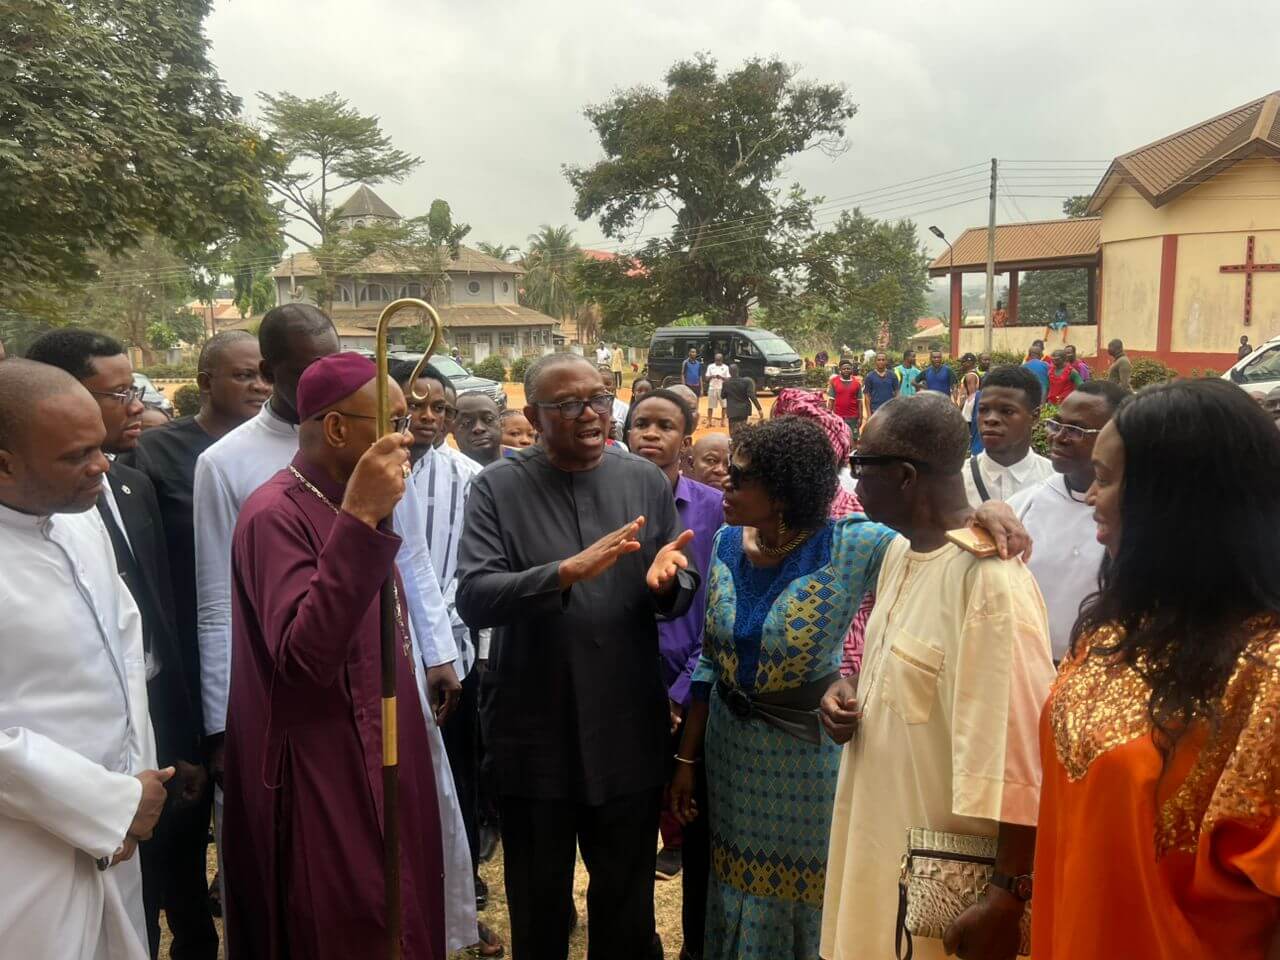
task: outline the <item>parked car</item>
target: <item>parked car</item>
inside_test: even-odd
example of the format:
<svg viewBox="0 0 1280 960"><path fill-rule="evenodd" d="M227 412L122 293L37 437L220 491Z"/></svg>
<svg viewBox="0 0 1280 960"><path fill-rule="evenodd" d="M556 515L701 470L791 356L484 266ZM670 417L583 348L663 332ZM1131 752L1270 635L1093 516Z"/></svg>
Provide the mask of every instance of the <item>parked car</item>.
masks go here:
<svg viewBox="0 0 1280 960"><path fill-rule="evenodd" d="M1238 360L1222 377L1234 382L1253 395L1265 395L1280 384L1280 337L1276 337L1261 343L1250 355Z"/></svg>
<svg viewBox="0 0 1280 960"><path fill-rule="evenodd" d="M496 403L500 410L506 408L508 399L502 384L489 379L474 376L460 364L447 355L435 354L430 361L431 365L450 380L458 394L481 392L486 394ZM390 352L389 357L393 359L408 361L416 364L421 357L422 353L400 352Z"/></svg>
<svg viewBox="0 0 1280 960"><path fill-rule="evenodd" d="M688 327L671 326L655 329L649 348L648 375L656 381L679 383L682 365L692 348L704 363L712 362L716 353L722 354L727 364L737 364L741 374L753 378L758 389L774 390L789 386L802 386L804 379L804 361L785 339L770 331L755 327L725 326Z"/></svg>
<svg viewBox="0 0 1280 960"><path fill-rule="evenodd" d="M163 410L172 416L174 411L172 401L163 395L163 387L158 387L144 374L133 372L133 382L136 387L142 387L144 392L142 398L144 405L156 407Z"/></svg>

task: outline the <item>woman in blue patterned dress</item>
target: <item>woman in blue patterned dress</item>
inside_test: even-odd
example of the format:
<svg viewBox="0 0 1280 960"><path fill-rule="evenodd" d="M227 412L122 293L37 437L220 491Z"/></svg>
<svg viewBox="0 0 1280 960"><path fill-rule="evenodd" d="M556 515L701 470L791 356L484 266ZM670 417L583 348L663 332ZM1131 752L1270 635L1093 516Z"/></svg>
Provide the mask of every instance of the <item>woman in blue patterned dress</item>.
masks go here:
<svg viewBox="0 0 1280 960"><path fill-rule="evenodd" d="M719 959L816 960L829 832L840 751L821 731L815 708L828 685L838 678L844 638L894 533L860 515L833 522L826 516L837 487L837 469L827 436L812 420L786 417L743 429L735 439L725 503L726 526L718 533L710 565L703 649L672 787L672 810L685 822L702 813L710 814L712 861L704 957ZM706 763L710 811L697 811L692 802L693 766L700 758Z"/></svg>

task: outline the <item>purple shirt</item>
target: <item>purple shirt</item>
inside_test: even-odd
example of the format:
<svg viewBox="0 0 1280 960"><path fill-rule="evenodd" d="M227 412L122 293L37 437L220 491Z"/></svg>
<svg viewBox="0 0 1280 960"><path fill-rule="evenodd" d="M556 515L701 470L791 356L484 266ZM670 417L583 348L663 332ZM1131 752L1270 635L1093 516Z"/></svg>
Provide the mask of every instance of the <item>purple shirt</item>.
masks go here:
<svg viewBox="0 0 1280 960"><path fill-rule="evenodd" d="M680 475L673 492L679 516L685 528L694 531L694 539L686 549L701 575L701 582L688 610L678 619L658 622L661 667L670 700L686 706L690 698L690 679L700 655L706 603L706 590L715 534L724 523L723 491Z"/></svg>

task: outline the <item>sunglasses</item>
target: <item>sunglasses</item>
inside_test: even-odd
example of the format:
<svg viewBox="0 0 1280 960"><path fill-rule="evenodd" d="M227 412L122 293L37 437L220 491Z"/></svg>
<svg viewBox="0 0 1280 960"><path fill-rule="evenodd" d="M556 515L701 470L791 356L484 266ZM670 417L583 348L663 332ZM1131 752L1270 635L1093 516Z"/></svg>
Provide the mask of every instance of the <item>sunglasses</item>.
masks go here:
<svg viewBox="0 0 1280 960"><path fill-rule="evenodd" d="M859 479L865 476L864 468L870 466L882 466L900 463L909 464L919 472L924 473L929 472L929 465L910 457L890 455L872 455L854 454L849 457L850 472L852 476Z"/></svg>
<svg viewBox="0 0 1280 960"><path fill-rule="evenodd" d="M733 463L729 463L727 467L727 478L730 485L737 489L741 488L744 483L760 479L761 475L760 472L749 467L741 467Z"/></svg>
<svg viewBox="0 0 1280 960"><path fill-rule="evenodd" d="M548 409L557 408L563 420L577 420L583 413L588 405L598 415L602 417L612 413L614 397L611 393L602 393L591 397L586 401L576 399L536 404L539 408Z"/></svg>
<svg viewBox="0 0 1280 960"><path fill-rule="evenodd" d="M1046 434L1050 437L1056 437L1060 436L1065 440L1075 442L1081 441L1090 436L1094 436L1100 433L1102 429L1083 428L1073 425L1064 424L1054 419L1046 419L1044 425Z"/></svg>

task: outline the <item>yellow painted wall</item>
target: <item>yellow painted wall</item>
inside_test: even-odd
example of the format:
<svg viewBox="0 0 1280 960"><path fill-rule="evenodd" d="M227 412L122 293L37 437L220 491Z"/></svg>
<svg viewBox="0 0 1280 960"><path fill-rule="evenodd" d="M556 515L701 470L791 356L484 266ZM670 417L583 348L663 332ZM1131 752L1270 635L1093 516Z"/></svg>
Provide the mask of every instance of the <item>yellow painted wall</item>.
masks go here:
<svg viewBox="0 0 1280 960"><path fill-rule="evenodd" d="M1248 334L1255 344L1280 334L1280 273L1254 274L1252 322L1250 328L1243 325L1245 278L1243 274L1222 274L1220 265L1244 263L1248 232L1187 235L1179 237L1171 347L1176 352L1235 352L1240 334ZM1255 233L1255 263L1280 263L1280 229Z"/></svg>
<svg viewBox="0 0 1280 960"><path fill-rule="evenodd" d="M1034 339L1044 339L1044 327L1019 326L992 329L992 347L994 351L1024 353ZM1093 357L1097 352L1097 327L1093 325L1072 325L1068 331L1067 342L1075 345L1079 354L1084 357ZM961 327L959 339L958 356L968 352L979 354L984 351L984 331L982 327ZM1060 334L1051 331L1051 336L1045 345L1048 352L1062 345Z"/></svg>
<svg viewBox="0 0 1280 960"><path fill-rule="evenodd" d="M1103 244L1134 238L1221 232L1251 232L1280 229L1280 161L1259 158L1240 162L1161 207L1155 209L1136 190L1126 185L1119 186L1103 206L1100 236Z"/></svg>
<svg viewBox="0 0 1280 960"><path fill-rule="evenodd" d="M1144 351L1156 350L1160 272L1163 240L1159 237L1105 242L1102 249L1102 264L1101 317L1103 346L1112 339L1120 338L1128 349ZM1104 212L1104 227L1107 216Z"/></svg>

